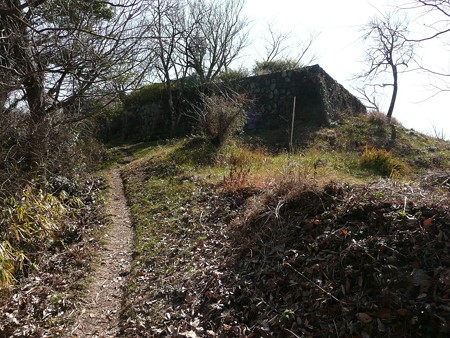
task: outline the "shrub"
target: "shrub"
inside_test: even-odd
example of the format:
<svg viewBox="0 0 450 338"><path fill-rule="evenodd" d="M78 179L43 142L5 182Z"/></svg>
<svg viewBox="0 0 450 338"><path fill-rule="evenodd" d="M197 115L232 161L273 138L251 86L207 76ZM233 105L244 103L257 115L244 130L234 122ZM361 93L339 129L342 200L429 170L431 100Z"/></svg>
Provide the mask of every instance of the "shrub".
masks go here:
<svg viewBox="0 0 450 338"><path fill-rule="evenodd" d="M360 164L362 168L369 170L379 175L387 177L399 174L405 171L406 167L401 161L392 156L393 155L385 150L372 147L366 146L364 150L360 159Z"/></svg>
<svg viewBox="0 0 450 338"><path fill-rule="evenodd" d="M208 97L206 94L200 94L200 106L195 108L193 112L193 116L196 121L201 132L210 140L212 144L218 147L222 146L232 134L242 132L247 120L247 115L245 110L245 106L248 101L245 96L241 94L223 95L214 94Z"/></svg>
<svg viewBox="0 0 450 338"><path fill-rule="evenodd" d="M222 185L224 189L229 191L241 189L248 187L249 183L250 167L236 162L235 163L231 162L229 169L229 175L224 177Z"/></svg>
<svg viewBox="0 0 450 338"><path fill-rule="evenodd" d="M369 121L370 122L375 125L380 125L385 126L388 124L386 115L384 113L374 110L373 110L368 113L367 117ZM391 124L397 125L401 125L399 121L394 117L392 117L391 120Z"/></svg>
<svg viewBox="0 0 450 338"><path fill-rule="evenodd" d="M127 110L134 107L139 107L152 102L161 100L164 94L164 84L160 83L155 83L134 91L127 95L124 100L124 105Z"/></svg>
<svg viewBox="0 0 450 338"><path fill-rule="evenodd" d="M14 274L17 268L15 267L21 267L26 257L18 251L14 249L8 241L2 241L0 244L0 291L11 285L15 282Z"/></svg>
<svg viewBox="0 0 450 338"><path fill-rule="evenodd" d="M367 116L368 121L375 125L385 126L387 123L387 119L386 115L381 112L373 110L368 113Z"/></svg>
<svg viewBox="0 0 450 338"><path fill-rule="evenodd" d="M60 200L51 194L46 194L29 186L24 189L20 197L7 197L2 200L0 206L1 213L0 226L0 290L5 289L14 282L14 275L25 267L33 263L32 257L38 250L43 249L51 245L61 226L61 221L66 213L66 208Z"/></svg>
<svg viewBox="0 0 450 338"><path fill-rule="evenodd" d="M219 80L223 82L230 82L244 78L245 78L251 75L247 69L239 68L241 69L233 70L229 70L225 72L221 72L219 75Z"/></svg>
<svg viewBox="0 0 450 338"><path fill-rule="evenodd" d="M302 66L296 60L292 60L288 59L289 60L278 60L266 61L256 62L256 64L252 72L256 75L261 75L273 73L282 71L287 70L300 68Z"/></svg>

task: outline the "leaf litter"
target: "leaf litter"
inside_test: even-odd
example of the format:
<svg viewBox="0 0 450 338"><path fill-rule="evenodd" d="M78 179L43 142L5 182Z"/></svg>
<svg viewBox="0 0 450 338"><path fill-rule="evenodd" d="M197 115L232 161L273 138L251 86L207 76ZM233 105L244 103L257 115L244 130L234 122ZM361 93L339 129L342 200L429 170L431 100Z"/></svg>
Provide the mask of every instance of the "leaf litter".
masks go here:
<svg viewBox="0 0 450 338"><path fill-rule="evenodd" d="M38 261L38 269L22 277L19 283L10 290L4 297L0 306L0 337L60 337L67 333L71 326L78 308L85 286L85 279L90 271L93 252L99 248L98 234L103 231L106 224L102 199L103 191L106 187L104 179L100 177L86 181L84 187L78 196L82 202L72 208L73 216L65 220L58 240L53 243L49 250L38 252L41 257Z"/></svg>
<svg viewBox="0 0 450 338"><path fill-rule="evenodd" d="M133 255L134 260L121 317L121 337L329 337L365 337L374 336L411 337L448 337L450 320L450 254L449 250L450 200L449 172L433 172L419 177L411 184L382 180L362 185L329 183L321 186L314 181L281 185L267 188L237 186L230 189L207 183L195 176L150 166L145 172L134 170L127 173L127 191L132 205L146 211L145 217L157 225L154 229L135 234L139 239ZM68 242L45 257L46 264L11 291L10 297L1 306L0 335L11 337L54 337L66 335L80 304L79 295L90 267L92 250L99 247L94 235L104 223L95 216L102 206L93 197L105 184L97 179L88 189L95 194L88 197L75 223L68 227ZM166 199L164 204L149 200L144 184L170 177L170 184L181 186L183 190ZM154 200L163 198L169 190L168 181L153 185Z"/></svg>
<svg viewBox="0 0 450 338"><path fill-rule="evenodd" d="M179 184L178 180L191 181L191 192L169 207L154 203L148 214L157 226L141 241L152 244L136 254L122 318L122 336L127 337L327 337L364 337L375 336L410 337L448 337L450 321L450 228L450 190L447 185L449 174L442 172L419 176L414 184L382 179L368 184L355 185L330 183L320 186L315 181L282 185L264 190L253 187L225 189L219 185L208 184L193 176L171 177L172 184ZM137 188L164 176L150 162L144 174L133 168L126 174L127 189L132 205L139 205L142 212L144 195ZM153 248L158 252L152 256L148 254ZM168 209L174 221L168 221ZM163 184L159 193L168 190Z"/></svg>

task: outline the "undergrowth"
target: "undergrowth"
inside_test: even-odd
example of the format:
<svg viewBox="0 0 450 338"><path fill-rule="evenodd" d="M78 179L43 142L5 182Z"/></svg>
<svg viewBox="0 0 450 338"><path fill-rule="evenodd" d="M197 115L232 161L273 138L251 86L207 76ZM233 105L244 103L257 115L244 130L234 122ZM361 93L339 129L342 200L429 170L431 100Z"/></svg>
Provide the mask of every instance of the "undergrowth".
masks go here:
<svg viewBox="0 0 450 338"><path fill-rule="evenodd" d="M364 168L374 172L376 174L386 177L394 177L404 173L406 170L406 165L401 161L393 156L387 151L383 149L379 149L367 146L366 146L361 156L360 161L361 166Z"/></svg>
<svg viewBox="0 0 450 338"><path fill-rule="evenodd" d="M37 190L30 186L27 186L18 197L5 197L1 203L0 238L0 289L5 290L15 282L15 276L19 273L26 273L27 268L32 268L36 259L34 255L38 250L49 246L55 239L58 235L61 228L60 223L67 212L65 204L57 197L47 193Z"/></svg>
<svg viewBox="0 0 450 338"><path fill-rule="evenodd" d="M81 298L89 282L86 277L94 264L93 257L100 244L100 236L108 222L104 210L104 197L105 181L101 178L92 178L85 181L76 192L71 193L61 190L52 194L44 192L30 184L21 191L0 201L0 273L1 298L0 315L0 337L59 337L73 321L79 307Z"/></svg>
<svg viewBox="0 0 450 338"><path fill-rule="evenodd" d="M360 247L353 242L363 236L362 227L369 227L371 234L393 225L408 225L412 222L408 212L414 212L418 225L425 217L405 200L405 196L391 193L389 201L383 201L389 194L389 187L380 187L378 191L369 193L368 182L379 182L399 186L410 180L424 168L445 169L450 149L447 143L434 143L415 132L418 142L405 141L409 132L397 124L397 142L388 150L386 139L391 129L383 120L376 116L351 118L337 127L319 130L306 146L297 148L292 154L270 150L262 145L235 139L218 148L199 136L162 142L127 147L137 160L127 165L123 173L126 191L135 223L135 257L123 313L123 333L132 337L144 336L185 335L192 331L230 336L233 329L243 336L251 330L265 336L268 325L281 336L297 325L297 316L316 322L318 316L309 317L295 297L307 299L310 305L319 308L318 297L338 295L342 287L346 297L352 288L345 279L345 274L351 274L350 259L342 278L343 286L326 279L331 288L326 289L316 268L320 265L326 266L329 258L336 262L343 258L326 251L331 242L337 248L345 242L349 253L360 259ZM331 307L336 314L333 332L347 332L345 326L357 313L360 317L363 310L355 309L343 314ZM412 154L426 154L427 165L418 165ZM262 309L271 315L263 325L257 321ZM357 321L353 325L355 332L363 330L363 324ZM432 155L441 154L440 164L433 164ZM298 295L284 301L284 295L291 293L300 290ZM267 290L280 293L279 297L266 297ZM304 279L305 275L316 276L315 283ZM365 273L368 265L364 262L359 268ZM356 186L360 187L355 197L351 196ZM372 252L366 259L369 263L373 258ZM310 262L303 259L311 253ZM265 262L275 261L270 268ZM430 147L436 148L430 155Z"/></svg>
<svg viewBox="0 0 450 338"><path fill-rule="evenodd" d="M428 136L411 129L407 129L399 124L394 124L396 131L396 138L393 143L390 139L392 127L382 118L377 115L373 115L352 117L342 122L342 124L334 129L335 138L333 138L331 148L339 151L356 152L363 153L366 147L389 151L389 156L397 162L402 162L414 172L418 172L433 169L446 169L450 167L450 142L440 139ZM319 137L314 141L330 146L330 141L320 136L324 133L319 131Z"/></svg>
<svg viewBox="0 0 450 338"><path fill-rule="evenodd" d="M1 217L0 222L0 290L4 294L22 277L37 269L43 257L50 251L61 250L66 244L74 240L77 232L75 220L80 217L80 210L86 208L90 209L81 198L70 194L63 190L54 194L44 192L31 184L24 187L22 191L13 196L4 197L0 202ZM93 203L92 196L88 203Z"/></svg>
<svg viewBox="0 0 450 338"><path fill-rule="evenodd" d="M129 199L136 229L134 266L126 296L127 302L122 316L124 336L136 337L147 334L161 336L204 331L226 336L238 330L236 334L246 335L251 329L261 335L268 334L267 327L284 335L297 325L297 316L316 322L320 316L306 314L297 298L283 298L286 290L298 290L296 297L307 299L311 306L319 307L317 298L331 295L348 296L352 287L342 276L343 286L333 284L333 279L320 275L330 258L338 263L340 245L346 242L348 252L359 258L361 247L355 244L352 235L358 240L363 236L362 227L370 227L356 221L371 222L370 233L394 225L409 225L411 217L407 212L414 212L418 224L426 219L406 201L403 195L392 194L388 203L381 199L389 193L385 187L373 195L366 186L370 182L393 182L395 187L412 178L419 168L410 161L401 157L403 131L399 125L399 143L389 153L381 141L388 129L381 121L374 118L363 120L359 131L356 122L343 125L336 129L322 130L307 148L300 148L289 156L285 151L275 152L263 147L236 139L218 149L203 139L196 137L170 141L163 144L139 145L133 150L137 160L129 164L124 171L126 193ZM338 328L331 325L327 328L347 333L345 325L357 314L364 313L359 308L343 314L333 308L341 316ZM326 250L328 243L334 243L336 256ZM357 197L351 197L352 186L360 186ZM355 321L353 330L363 331L363 324ZM259 323L262 309L271 315ZM319 277L312 282L304 279L302 274ZM280 298L265 295L268 290L272 293L281 292ZM270 267L265 263L273 259L275 263ZM360 268L365 271L367 265L365 260ZM381 211L372 208L375 201ZM365 258L369 262L373 257L372 253ZM443 146L435 150L447 152ZM378 180L388 176L392 180ZM305 325L301 330L310 331ZM372 294L378 296L377 289Z"/></svg>

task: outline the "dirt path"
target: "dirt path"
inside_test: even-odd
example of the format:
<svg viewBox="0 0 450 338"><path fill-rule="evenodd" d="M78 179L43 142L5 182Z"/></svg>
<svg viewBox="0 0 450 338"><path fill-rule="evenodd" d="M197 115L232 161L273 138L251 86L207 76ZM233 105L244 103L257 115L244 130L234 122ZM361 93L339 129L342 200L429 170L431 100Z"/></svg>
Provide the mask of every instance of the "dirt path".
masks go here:
<svg viewBox="0 0 450 338"><path fill-rule="evenodd" d="M79 318L69 337L86 337L107 338L116 337L119 330L119 316L123 293L123 288L130 270L133 236L131 217L126 202L119 168L115 168L109 171L110 193L108 207L113 223L112 227L105 235L105 244L98 257L99 266L94 270L91 276L92 281Z"/></svg>

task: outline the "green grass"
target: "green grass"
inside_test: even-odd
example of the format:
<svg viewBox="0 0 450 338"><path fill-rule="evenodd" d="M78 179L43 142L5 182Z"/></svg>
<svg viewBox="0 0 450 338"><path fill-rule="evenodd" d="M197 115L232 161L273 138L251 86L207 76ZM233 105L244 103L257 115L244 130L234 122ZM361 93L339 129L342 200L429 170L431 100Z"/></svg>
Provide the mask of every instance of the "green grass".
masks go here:
<svg viewBox="0 0 450 338"><path fill-rule="evenodd" d="M164 233L168 231L177 233L185 230L181 221L185 211L185 207L199 188L193 181L186 178L184 174L185 170L179 157L179 152L184 143L179 141L163 146L151 145L147 148L138 149L138 153L145 154L142 158L127 166L124 171L126 183L126 191L131 203L131 210L135 223L135 252L141 256L141 262L150 261L160 255L166 244L164 240ZM142 167L147 169L142 171Z"/></svg>
<svg viewBox="0 0 450 338"><path fill-rule="evenodd" d="M171 287L181 281L165 282L171 279L174 273L181 273L187 278L195 271L192 260L185 258L194 250L192 246L200 245L205 237L201 223L201 216L197 215L193 201L201 197L204 192L204 184L195 179L194 160L195 156L202 155L199 161L208 161L208 149L202 149L206 154L201 154L197 151L190 152L187 146L190 140L176 140L165 145L151 144L147 147L136 147L131 149L134 156L141 156L139 159L127 165L123 172L125 180L126 193L130 203L135 229L135 238L134 259L130 282L127 291L131 298L133 294L139 294L139 290L151 286L138 282L142 278L148 278L159 284ZM153 322L164 322L164 308L168 306L164 299L160 299L152 305L153 317ZM125 305L124 316L131 317L139 310L132 306ZM174 265L174 258L185 262L181 265Z"/></svg>
<svg viewBox="0 0 450 338"><path fill-rule="evenodd" d="M296 182L313 179L325 183L331 180L342 180L357 182L376 177L358 166L358 155L340 151L322 152L319 146L296 152L291 157L286 153L272 153L266 149L249 145L240 140L236 140L219 149L214 148L207 142L198 138L188 138L169 141L162 145L155 143L143 143L127 148L137 159L125 167L124 172L127 193L131 206L131 210L135 223L135 250L140 265L151 262L164 253L166 245L165 236L166 232L180 234L186 231L186 212L196 212L189 209L190 202L212 187L222 185L224 189L254 187L261 189L282 181ZM190 231L195 229L198 243L202 241L201 223L197 221L190 222Z"/></svg>
<svg viewBox="0 0 450 338"><path fill-rule="evenodd" d="M149 320L144 325L150 334L153 327L165 322L164 309L171 307L169 293L183 288L184 281L201 272L194 261L196 249L206 241L211 241L211 218L205 226L201 217L214 212L210 207L215 205L215 197L226 198L228 192L235 197L247 189L263 192L275 191L280 187L295 190L295 186L306 182L312 187L325 186L331 182L346 183L363 183L379 179L377 172L360 164L365 145L371 145L385 155L386 138L390 131L389 127L376 119L362 118L352 118L334 129L323 129L310 136L307 146L300 147L290 156L284 151L278 151L241 139L235 139L218 149L201 138L193 137L160 142L142 143L123 147L135 160L124 167L123 174L126 192L130 205L135 228L135 243L134 262L126 297L128 302L123 313L126 318L138 317L139 313ZM448 170L450 147L449 143L424 136L397 126L397 142L386 154L388 160L405 162L410 170L394 178L398 180L412 180L415 174L426 169ZM153 300L151 308L139 309L141 294ZM280 327L291 319L287 309L280 318ZM222 216L230 211L229 222L233 222L231 211L226 208L220 212ZM383 199L383 192L376 192L374 198ZM423 162L417 163L417 154L424 157ZM440 163L432 158L439 155ZM245 215L252 216L251 209ZM253 208L259 207L256 201Z"/></svg>
<svg viewBox="0 0 450 338"><path fill-rule="evenodd" d="M450 166L450 142L422 134L416 131L407 129L400 125L396 125L397 136L395 144L389 150L393 156L407 163L416 172L420 172L430 169L448 169ZM381 149L385 148L390 137L391 129L384 121L375 118L367 117L352 117L345 121L341 126L336 129L337 141L336 147L340 149L346 149L351 151L358 147L370 146Z"/></svg>
<svg viewBox="0 0 450 338"><path fill-rule="evenodd" d="M299 182L303 180L313 180L321 185L331 181L357 183L367 182L386 174L361 163L362 149L368 145L385 153L393 163L403 163L412 170L394 178L408 180L416 173L426 169L445 169L449 167L450 143L407 130L401 126L397 126L397 143L388 153L383 149L390 135L390 127L381 119L370 117L352 117L334 129L322 129L310 136L308 146L297 149L290 157L285 151L277 152L241 139L235 139L218 149L202 138L196 137L159 142L150 142L124 146L120 151L130 153L136 160L127 166L124 172L128 197L130 198L132 213L136 223L136 252L152 260L159 255L164 246L162 233L167 230L178 232L186 231L183 227L185 214L182 209L208 185L222 185L224 189L252 187L263 189L280 182Z"/></svg>

